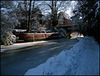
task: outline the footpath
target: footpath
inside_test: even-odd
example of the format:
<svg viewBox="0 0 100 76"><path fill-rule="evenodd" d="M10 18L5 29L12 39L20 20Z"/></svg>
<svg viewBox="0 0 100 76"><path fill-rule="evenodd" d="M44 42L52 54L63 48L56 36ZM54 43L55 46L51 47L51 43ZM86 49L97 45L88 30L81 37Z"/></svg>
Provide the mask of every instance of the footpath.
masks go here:
<svg viewBox="0 0 100 76"><path fill-rule="evenodd" d="M42 45L46 43L48 43L48 41L38 41L34 42L30 42L20 43L15 43L12 45L7 46L3 45L1 45L1 52L9 51L12 50L19 49L32 46L37 45ZM50 39L49 42L51 41L52 42Z"/></svg>

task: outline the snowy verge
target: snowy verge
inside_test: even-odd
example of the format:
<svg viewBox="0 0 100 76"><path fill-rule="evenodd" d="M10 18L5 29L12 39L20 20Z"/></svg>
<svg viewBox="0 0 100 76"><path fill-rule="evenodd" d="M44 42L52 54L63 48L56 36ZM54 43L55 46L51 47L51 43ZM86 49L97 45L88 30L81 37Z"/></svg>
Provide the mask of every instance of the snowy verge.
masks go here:
<svg viewBox="0 0 100 76"><path fill-rule="evenodd" d="M4 52L7 51L5 52L17 49L23 48L31 46L38 45L46 44L47 42L49 45L50 41L49 44L48 41L35 41L37 42L32 42L20 43L14 43L14 44L9 46L1 45L1 51L0 52ZM52 41L51 42L51 44L54 44ZM15 51L14 50L14 52L15 52Z"/></svg>
<svg viewBox="0 0 100 76"><path fill-rule="evenodd" d="M27 75L99 75L99 46L95 40L93 39L95 38L89 37L85 37L81 38L76 38L80 41L74 45L70 50L64 50L58 55L54 57L49 58L45 63L39 65L38 67L30 69L24 74Z"/></svg>

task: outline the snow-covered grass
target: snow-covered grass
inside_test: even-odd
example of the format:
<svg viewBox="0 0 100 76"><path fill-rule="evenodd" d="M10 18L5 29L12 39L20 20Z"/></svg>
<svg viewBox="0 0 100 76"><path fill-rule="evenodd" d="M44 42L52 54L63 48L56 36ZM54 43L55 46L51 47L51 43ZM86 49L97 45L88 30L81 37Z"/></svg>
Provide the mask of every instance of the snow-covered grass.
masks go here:
<svg viewBox="0 0 100 76"><path fill-rule="evenodd" d="M58 55L54 57L49 58L45 63L39 65L38 67L30 69L24 74L27 75L99 75L99 44L97 44L97 43L94 39L93 37L85 37L81 38L76 38L80 41L74 45L70 50L64 50Z"/></svg>

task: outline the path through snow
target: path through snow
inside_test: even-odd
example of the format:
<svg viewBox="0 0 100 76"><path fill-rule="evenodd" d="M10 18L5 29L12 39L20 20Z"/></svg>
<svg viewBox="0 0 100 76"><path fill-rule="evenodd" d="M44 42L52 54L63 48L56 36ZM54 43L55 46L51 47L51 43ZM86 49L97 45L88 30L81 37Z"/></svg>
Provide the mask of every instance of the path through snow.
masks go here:
<svg viewBox="0 0 100 76"><path fill-rule="evenodd" d="M95 40L93 39L95 38L89 37L85 37L81 38L76 38L80 41L74 45L73 48L72 48L69 50L65 50L60 53L60 54L55 57L52 57L50 58L44 63L35 68L30 69L24 74L27 75L99 75L99 46Z"/></svg>

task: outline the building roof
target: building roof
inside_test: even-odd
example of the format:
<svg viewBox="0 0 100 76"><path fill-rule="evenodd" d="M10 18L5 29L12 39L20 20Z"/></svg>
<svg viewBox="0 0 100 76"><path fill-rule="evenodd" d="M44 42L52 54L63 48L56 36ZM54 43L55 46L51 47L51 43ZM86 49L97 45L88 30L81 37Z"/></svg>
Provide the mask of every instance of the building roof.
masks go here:
<svg viewBox="0 0 100 76"><path fill-rule="evenodd" d="M57 27L69 27L73 25L71 25L60 25Z"/></svg>

